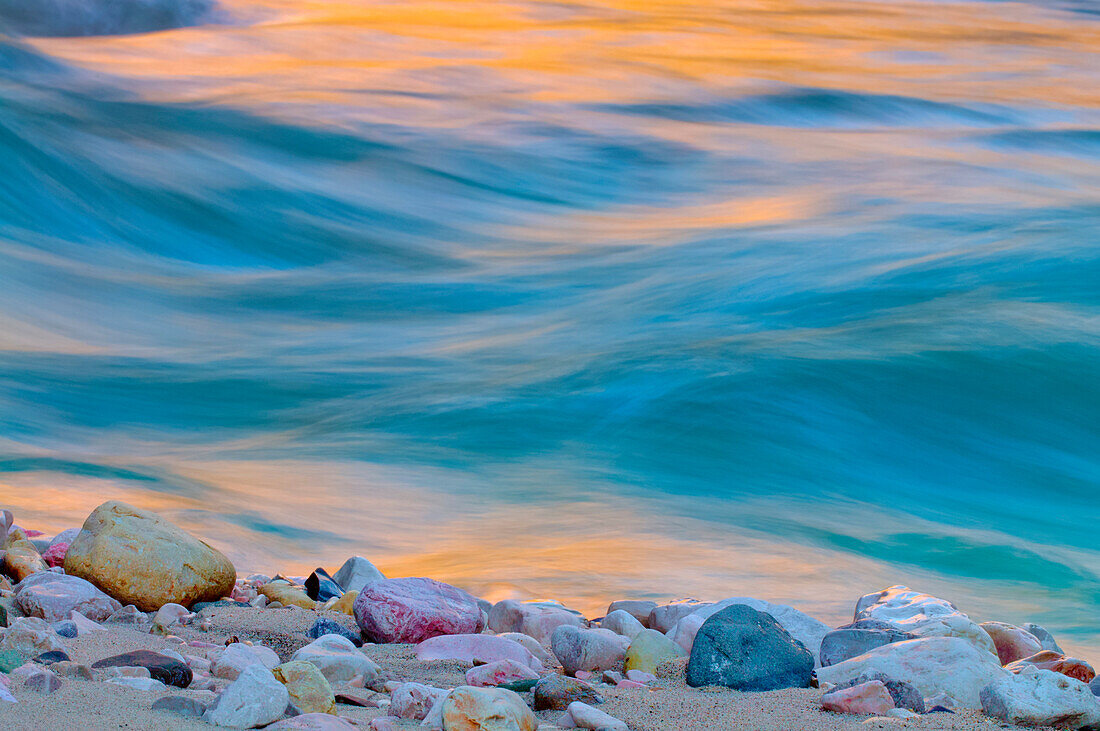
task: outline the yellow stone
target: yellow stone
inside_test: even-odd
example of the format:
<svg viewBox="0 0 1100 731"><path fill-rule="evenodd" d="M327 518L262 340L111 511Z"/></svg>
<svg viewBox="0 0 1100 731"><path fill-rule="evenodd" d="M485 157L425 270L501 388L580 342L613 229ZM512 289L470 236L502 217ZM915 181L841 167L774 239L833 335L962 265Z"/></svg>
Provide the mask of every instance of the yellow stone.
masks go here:
<svg viewBox="0 0 1100 731"><path fill-rule="evenodd" d="M286 686L292 703L304 714L313 713L324 713L335 714L336 708L334 692L327 680L318 668L310 662L300 661L291 661L275 667L272 672L278 680Z"/></svg>
<svg viewBox="0 0 1100 731"><path fill-rule="evenodd" d="M44 571L49 568L35 547L27 539L18 539L8 542L2 565L3 572L15 579L17 582L38 571Z"/></svg>
<svg viewBox="0 0 1100 731"><path fill-rule="evenodd" d="M477 688L469 686L460 686L450 693L443 702L442 713L444 731L537 731L538 721L530 709L519 695L509 690L496 688Z"/></svg>
<svg viewBox="0 0 1100 731"><path fill-rule="evenodd" d="M281 581L275 581L262 585L258 591L265 596L271 602L278 602L285 606L293 605L312 610L316 608L317 603L306 595L304 591Z"/></svg>
<svg viewBox="0 0 1100 731"><path fill-rule="evenodd" d="M215 601L230 594L236 579L235 569L227 557L204 542L192 536L159 515L118 501L110 501L99 506L88 517L66 553L64 564L66 573L86 579L123 604L132 604L142 611L155 611L165 604L174 603L189 607L197 601Z"/></svg>
<svg viewBox="0 0 1100 731"><path fill-rule="evenodd" d="M360 591L349 591L335 601L331 608L332 611L340 612L349 615L354 616L353 607L355 601Z"/></svg>
<svg viewBox="0 0 1100 731"><path fill-rule="evenodd" d="M678 644L656 630L646 629L636 635L632 641L626 653L624 671L635 669L656 675L657 666L668 659L687 655L686 651Z"/></svg>

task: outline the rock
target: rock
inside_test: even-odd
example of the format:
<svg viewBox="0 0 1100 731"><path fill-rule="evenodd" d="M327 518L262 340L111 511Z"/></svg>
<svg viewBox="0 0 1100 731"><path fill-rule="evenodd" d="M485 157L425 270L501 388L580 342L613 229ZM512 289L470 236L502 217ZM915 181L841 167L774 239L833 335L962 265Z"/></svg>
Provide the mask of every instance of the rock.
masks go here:
<svg viewBox="0 0 1100 731"><path fill-rule="evenodd" d="M654 682L657 678L655 674L636 669L628 669L626 672L626 679L643 684Z"/></svg>
<svg viewBox="0 0 1100 731"><path fill-rule="evenodd" d="M427 578L380 579L367 585L361 590L354 604L355 618L365 638L373 642L386 643L417 643L439 635L480 633L484 626L482 613L476 599L466 592L453 586Z"/></svg>
<svg viewBox="0 0 1100 731"><path fill-rule="evenodd" d="M348 559L332 578L345 592L356 591L361 591L366 584L386 578L368 559L358 556Z"/></svg>
<svg viewBox="0 0 1100 731"><path fill-rule="evenodd" d="M688 652L690 652L695 635L706 619L727 607L736 604L745 605L770 615L793 637L809 649L818 663L820 646L825 635L831 631L829 627L820 621L789 606L773 604L751 597L735 597L710 605L704 606L679 620L668 633L669 637Z"/></svg>
<svg viewBox="0 0 1100 731"><path fill-rule="evenodd" d="M153 626L155 633L159 629L162 634L166 632L171 627L183 624L189 620L192 615L186 608L178 604L170 603L161 607L156 613L153 618Z"/></svg>
<svg viewBox="0 0 1100 731"><path fill-rule="evenodd" d="M236 575L233 565L223 554L180 529L159 515L116 501L110 501L96 508L86 520L80 532L70 545L64 563L66 573L86 579L120 602L134 605L143 611L155 611L165 604L172 603L188 606L198 601L215 600L227 595L234 586Z"/></svg>
<svg viewBox="0 0 1100 731"><path fill-rule="evenodd" d="M49 652L43 653L33 658L33 662L43 665L51 665L58 662L69 661L72 659L63 651L51 651Z"/></svg>
<svg viewBox="0 0 1100 731"><path fill-rule="evenodd" d="M538 679L539 675L527 665L518 663L512 660L499 660L482 665L476 666L466 671L465 676L466 684L475 687L494 687L517 681Z"/></svg>
<svg viewBox="0 0 1100 731"><path fill-rule="evenodd" d="M108 630L96 622L89 619L77 612L70 613L70 620L76 625L78 636L83 636L93 632L103 632Z"/></svg>
<svg viewBox="0 0 1100 731"><path fill-rule="evenodd" d="M495 633L509 633L513 632L525 634L534 638L541 643L547 643L556 629L560 626L586 627L586 623L582 617L558 604L543 602L520 602L512 600L505 600L493 605L488 614L488 626Z"/></svg>
<svg viewBox="0 0 1100 731"><path fill-rule="evenodd" d="M398 717L420 721L426 717L436 703L442 700L447 694L447 690L417 683L410 682L401 684L392 692L389 712Z"/></svg>
<svg viewBox="0 0 1100 731"><path fill-rule="evenodd" d="M655 673L658 665L668 659L675 657L682 657L688 654L682 647L664 635L654 630L642 629L633 639L626 653L624 667L626 671L639 670L648 673Z"/></svg>
<svg viewBox="0 0 1100 731"><path fill-rule="evenodd" d="M14 650L4 650L0 652L0 673L9 673L13 670L23 665L25 661L22 655L18 652Z"/></svg>
<svg viewBox="0 0 1100 731"><path fill-rule="evenodd" d="M83 680L92 680L92 674L90 668L86 665L70 661L61 661L50 666L51 670L61 677L66 677Z"/></svg>
<svg viewBox="0 0 1100 731"><path fill-rule="evenodd" d="M76 611L93 620L104 620L121 608L121 604L84 579L63 574L45 572L28 577L15 588L15 600L20 609L26 616L37 617L51 623L67 619L72 611Z"/></svg>
<svg viewBox="0 0 1100 731"><path fill-rule="evenodd" d="M703 608L710 606L711 604L692 599L682 599L671 603L655 607L650 613L645 623L648 628L667 634L676 624L679 620Z"/></svg>
<svg viewBox="0 0 1100 731"><path fill-rule="evenodd" d="M1100 678L1095 679L1089 683L1090 690L1092 691L1095 696L1100 696Z"/></svg>
<svg viewBox="0 0 1100 731"><path fill-rule="evenodd" d="M1060 728L1077 729L1100 724L1100 704L1084 683L1051 671L1030 667L1018 673L1003 673L980 692L981 709L987 715L1009 723L1028 726L1054 726Z"/></svg>
<svg viewBox="0 0 1100 731"><path fill-rule="evenodd" d="M228 645L218 658L211 663L211 672L215 677L232 680L237 678L246 667L257 664L270 670L279 665L280 660L277 654L271 649L258 645L248 645L241 643L233 643Z"/></svg>
<svg viewBox="0 0 1100 731"><path fill-rule="evenodd" d="M565 710L573 701L580 701L590 704L603 702L603 700L592 686L575 679L554 673L545 676L536 683L533 689L534 705L535 710Z"/></svg>
<svg viewBox="0 0 1100 731"><path fill-rule="evenodd" d="M1006 665L1004 669L1017 674L1029 665L1065 675L1085 683L1090 683L1096 676L1095 671L1090 664L1083 660L1068 657L1056 651L1043 650L1031 656Z"/></svg>
<svg viewBox="0 0 1100 731"><path fill-rule="evenodd" d="M200 613L207 609L228 608L247 608L252 605L247 603L228 599L220 599L216 601L202 602L197 602L191 605L191 609L193 613Z"/></svg>
<svg viewBox="0 0 1100 731"><path fill-rule="evenodd" d="M575 726L582 728L604 731L629 731L627 725L623 722L598 709L579 701L576 701L568 705L567 712Z"/></svg>
<svg viewBox="0 0 1100 731"><path fill-rule="evenodd" d="M881 673L873 675L863 675L845 683L834 686L829 692L844 690L873 681L881 682L891 697L893 706L910 710L920 714L926 711L924 699L920 692L911 684L893 679Z"/></svg>
<svg viewBox="0 0 1100 731"><path fill-rule="evenodd" d="M65 651L65 647L58 637L44 620L37 618L21 617L12 621L0 643L0 650L13 650L25 658L30 658L51 651Z"/></svg>
<svg viewBox="0 0 1100 731"><path fill-rule="evenodd" d="M276 679L287 687L291 702L304 714L322 713L331 714L336 712L335 696L332 687L318 668L312 663L300 661L292 661L278 666L272 671Z"/></svg>
<svg viewBox="0 0 1100 731"><path fill-rule="evenodd" d="M759 691L793 687L809 687L814 665L813 654L785 631L772 616L743 604L733 604L712 615L701 627L695 639L687 667L687 683L692 686L720 685L743 691Z"/></svg>
<svg viewBox="0 0 1100 731"><path fill-rule="evenodd" d="M475 688L468 686L459 686L442 701L442 724L444 731L536 731L539 722L519 695L511 691L497 688Z"/></svg>
<svg viewBox="0 0 1100 731"><path fill-rule="evenodd" d="M351 616L354 616L354 601L358 598L359 591L355 590L346 592L340 597L331 602L330 610Z"/></svg>
<svg viewBox="0 0 1100 731"><path fill-rule="evenodd" d="M358 647L362 646L363 642L361 635L357 632L346 628L334 620L323 617L318 617L310 629L307 634L311 639L316 639L327 634L333 634L345 637L353 644Z"/></svg>
<svg viewBox="0 0 1100 731"><path fill-rule="evenodd" d="M91 668L103 668L121 666L134 666L147 668L151 677L165 684L185 688L189 686L193 677L192 671L186 663L162 653L145 650L136 650L105 658L94 663Z"/></svg>
<svg viewBox="0 0 1100 731"><path fill-rule="evenodd" d="M51 627L55 633L62 637L69 638L74 638L78 636L78 629L76 623L71 620L65 620L54 622Z"/></svg>
<svg viewBox="0 0 1100 731"><path fill-rule="evenodd" d="M309 713L290 718L284 719L266 727L267 731L340 731L357 728L356 726L344 719L334 715L319 713Z"/></svg>
<svg viewBox="0 0 1100 731"><path fill-rule="evenodd" d="M562 625L555 630L551 638L551 648L568 675L583 671L622 670L625 658L625 653L630 644L628 639L607 630L587 630L568 625Z"/></svg>
<svg viewBox="0 0 1100 731"><path fill-rule="evenodd" d="M21 581L38 572L46 571L50 568L32 543L25 539L17 539L7 545L0 564L0 570L17 581Z"/></svg>
<svg viewBox="0 0 1100 731"><path fill-rule="evenodd" d="M498 636L483 634L459 634L434 637L418 644L415 649L417 659L422 661L441 660L458 660L469 662L476 660L487 662L509 660L525 665L536 671L543 669L542 663L524 646L513 640Z"/></svg>
<svg viewBox="0 0 1100 731"><path fill-rule="evenodd" d="M61 679L54 673L49 670L43 668L36 673L30 676L25 680L24 685L27 689L44 694L48 694L52 693L60 688L62 684Z"/></svg>
<svg viewBox="0 0 1100 731"><path fill-rule="evenodd" d="M291 660L309 662L315 665L329 682L347 681L357 676L362 676L366 685L370 685L380 678L380 667L360 651L345 637L338 635L325 635L301 648L292 655Z"/></svg>
<svg viewBox="0 0 1100 731"><path fill-rule="evenodd" d="M1035 654L1042 650L1041 642L1035 636L1023 629L1003 622L986 622L979 625L993 640L1001 664L1005 665Z"/></svg>
<svg viewBox="0 0 1100 731"><path fill-rule="evenodd" d="M818 681L841 685L860 677L881 674L887 677L912 684L923 696L932 696L942 692L963 708L981 708L979 695L982 688L1004 673L996 657L961 637L926 637L881 646L854 658L817 670Z"/></svg>
<svg viewBox="0 0 1100 731"><path fill-rule="evenodd" d="M106 678L125 677L147 678L151 677L151 673L147 668L136 666L113 666L104 668Z"/></svg>
<svg viewBox="0 0 1100 731"><path fill-rule="evenodd" d="M1021 627L1032 634L1040 641L1043 650L1049 650L1061 654L1065 653L1058 645L1054 637L1046 629L1039 625L1032 623L1026 623Z"/></svg>
<svg viewBox="0 0 1100 731"><path fill-rule="evenodd" d="M615 610L602 619L600 623L601 628L608 629L633 640L633 639L646 628L632 615L623 610Z"/></svg>
<svg viewBox="0 0 1100 731"><path fill-rule="evenodd" d="M389 698L384 694L368 690L346 687L339 692L335 693L335 699L337 703L371 708L388 707L390 704Z"/></svg>
<svg viewBox="0 0 1100 731"><path fill-rule="evenodd" d="M980 649L996 655L996 647L987 632L949 602L929 595L916 592L905 586L897 585L862 597L857 602L854 620L875 619L889 623L897 629L922 637L957 637L967 640Z"/></svg>
<svg viewBox="0 0 1100 731"><path fill-rule="evenodd" d="M828 632L821 641L820 652L820 666L834 665L862 654L874 648L895 642L916 639L917 635L894 629L875 629L841 628Z"/></svg>
<svg viewBox="0 0 1100 731"><path fill-rule="evenodd" d="M124 625L133 627L136 631L145 632L150 630L152 625L152 621L148 614L143 612L133 605L127 605L115 612L106 619L104 623L110 625Z"/></svg>
<svg viewBox="0 0 1100 731"><path fill-rule="evenodd" d="M152 704L152 710L159 711L185 717L201 717L207 709L206 705L191 697L181 695L165 696L159 699Z"/></svg>
<svg viewBox="0 0 1100 731"><path fill-rule="evenodd" d="M57 543L49 546L41 555L46 564L51 568L56 567L63 566L65 556L69 547L69 543Z"/></svg>
<svg viewBox="0 0 1100 731"><path fill-rule="evenodd" d="M497 635L499 638L513 641L519 644L527 650L544 665L550 663L552 658L540 642L528 634L508 632Z"/></svg>
<svg viewBox="0 0 1100 731"><path fill-rule="evenodd" d="M305 592L310 599L321 602L340 597L344 594L343 590L324 569L319 567L312 572L305 582Z"/></svg>
<svg viewBox="0 0 1100 731"><path fill-rule="evenodd" d="M260 665L249 665L241 672L240 676L223 691L202 717L206 722L217 726L241 728L253 728L269 724L283 716L289 702L289 694L285 686L277 681L271 671Z"/></svg>
<svg viewBox="0 0 1100 731"><path fill-rule="evenodd" d="M644 627L648 628L648 621L650 613L657 607L656 602L643 600L619 600L611 603L608 608L607 616L616 611L625 611L636 619Z"/></svg>
<svg viewBox="0 0 1100 731"><path fill-rule="evenodd" d="M160 691L164 690L166 686L160 681L150 677L141 677L120 676L108 678L105 682L110 684L124 686L135 690L146 691Z"/></svg>

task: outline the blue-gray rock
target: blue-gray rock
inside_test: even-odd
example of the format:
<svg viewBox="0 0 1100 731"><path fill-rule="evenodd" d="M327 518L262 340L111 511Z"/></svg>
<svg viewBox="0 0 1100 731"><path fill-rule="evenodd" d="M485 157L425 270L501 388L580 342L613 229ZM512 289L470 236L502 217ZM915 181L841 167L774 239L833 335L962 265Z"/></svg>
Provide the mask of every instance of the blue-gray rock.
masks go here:
<svg viewBox="0 0 1100 731"><path fill-rule="evenodd" d="M62 620L51 625L54 632L63 637L70 638L74 638L78 636L78 631L75 623L71 620Z"/></svg>
<svg viewBox="0 0 1100 731"><path fill-rule="evenodd" d="M187 717L201 717L207 709L206 705L191 697L177 695L175 696L167 696L159 699L152 704L152 710L170 713L180 716Z"/></svg>
<svg viewBox="0 0 1100 731"><path fill-rule="evenodd" d="M333 634L339 635L348 639L357 646L362 646L363 641L360 633L350 630L333 620L323 617L318 617L306 634L312 639L317 639L324 635Z"/></svg>
<svg viewBox="0 0 1100 731"><path fill-rule="evenodd" d="M704 622L695 638L687 668L687 683L693 687L719 685L743 691L762 691L793 687L809 687L815 663L814 656L803 644L796 640L770 615L741 604L734 604L716 613Z"/></svg>
<svg viewBox="0 0 1100 731"><path fill-rule="evenodd" d="M827 633L822 640L820 651L820 662L822 667L834 665L884 645L917 638L916 636L906 632L891 628L841 628Z"/></svg>
<svg viewBox="0 0 1100 731"><path fill-rule="evenodd" d="M923 697L913 684L893 679L881 673L863 675L836 686L833 691L852 687L876 680L883 683L893 699L895 707L907 709L919 714L926 713L926 708Z"/></svg>
<svg viewBox="0 0 1100 731"><path fill-rule="evenodd" d="M1040 641L1043 650L1050 650L1061 654L1065 654L1049 631L1039 625L1032 623L1026 623L1021 627L1033 635Z"/></svg>
<svg viewBox="0 0 1100 731"><path fill-rule="evenodd" d="M1091 681L1089 685L1092 692L1096 696L1100 696L1100 676Z"/></svg>
<svg viewBox="0 0 1100 731"><path fill-rule="evenodd" d="M235 607L246 608L252 607L249 603L226 599L222 599L212 602L196 602L190 607L191 611L197 613L209 608L231 608Z"/></svg>
<svg viewBox="0 0 1100 731"><path fill-rule="evenodd" d="M147 650L135 650L106 658L93 663L92 668L100 668L120 666L135 666L144 667L148 669L152 678L168 685L172 685L182 688L187 688L193 680L193 674L191 668L186 664L166 655Z"/></svg>
<svg viewBox="0 0 1100 731"><path fill-rule="evenodd" d="M64 661L72 660L65 652L56 650L43 653L33 658L33 662L44 665L48 665Z"/></svg>
<svg viewBox="0 0 1100 731"><path fill-rule="evenodd" d="M338 598L343 595L344 591L323 568L316 568L304 582L306 595L315 601L324 602L334 598Z"/></svg>
<svg viewBox="0 0 1100 731"><path fill-rule="evenodd" d="M333 580L346 591L360 591L368 583L386 578L370 561L360 556L348 558L334 576Z"/></svg>

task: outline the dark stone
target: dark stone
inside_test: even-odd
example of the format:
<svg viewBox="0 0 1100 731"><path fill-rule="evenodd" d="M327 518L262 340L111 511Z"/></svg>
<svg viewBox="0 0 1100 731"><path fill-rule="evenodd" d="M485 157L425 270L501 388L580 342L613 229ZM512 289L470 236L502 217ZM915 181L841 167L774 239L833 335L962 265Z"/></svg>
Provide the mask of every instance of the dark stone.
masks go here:
<svg viewBox="0 0 1100 731"><path fill-rule="evenodd" d="M1100 676L1091 681L1089 686L1094 696L1100 696Z"/></svg>
<svg viewBox="0 0 1100 731"><path fill-rule="evenodd" d="M799 688L809 687L815 663L811 652L782 628L774 618L745 605L731 605L713 615L704 622L695 638L686 672L687 683L693 687L717 685L744 691L763 691L794 687Z"/></svg>
<svg viewBox="0 0 1100 731"><path fill-rule="evenodd" d="M64 620L54 623L52 626L53 631L60 636L68 638L74 638L78 636L78 631L75 622L68 620Z"/></svg>
<svg viewBox="0 0 1100 731"><path fill-rule="evenodd" d="M363 641L360 633L348 629L342 625L335 621L324 617L318 617L307 633L310 638L315 639L328 634L334 634L342 636L350 640L357 646L362 646Z"/></svg>
<svg viewBox="0 0 1100 731"><path fill-rule="evenodd" d="M0 627L8 627L8 616L6 607L2 604L0 604Z"/></svg>
<svg viewBox="0 0 1100 731"><path fill-rule="evenodd" d="M207 709L207 706L195 699L185 696L166 696L155 701L152 705L152 710L166 712L185 717L201 717Z"/></svg>
<svg viewBox="0 0 1100 731"><path fill-rule="evenodd" d="M927 713L946 713L953 714L956 712L941 705L937 705L927 710Z"/></svg>
<svg viewBox="0 0 1100 731"><path fill-rule="evenodd" d="M305 580L305 589L307 596L316 601L323 602L343 596L344 591L332 578L324 569L319 567Z"/></svg>
<svg viewBox="0 0 1100 731"><path fill-rule="evenodd" d="M881 630L900 630L897 626L887 621L869 618L857 620L851 623L837 627L836 629L858 629Z"/></svg>
<svg viewBox="0 0 1100 731"><path fill-rule="evenodd" d="M377 707L375 700L377 693L371 692L361 691L351 688L346 688L335 693L335 699L337 703L362 707Z"/></svg>
<svg viewBox="0 0 1100 731"><path fill-rule="evenodd" d="M565 710L571 702L578 701L588 704L594 704L603 703L602 699L593 687L577 679L553 673L545 676L537 681L533 686L535 710Z"/></svg>
<svg viewBox="0 0 1100 731"><path fill-rule="evenodd" d="M827 633L822 640L820 651L820 662L823 667L834 665L884 645L917 638L916 636L906 632L891 628L841 628Z"/></svg>
<svg viewBox="0 0 1100 731"><path fill-rule="evenodd" d="M191 611L197 613L209 608L228 608L232 607L247 608L251 607L249 603L226 599L222 599L212 602L197 602L192 605Z"/></svg>
<svg viewBox="0 0 1100 731"><path fill-rule="evenodd" d="M532 690L539 680L536 679L525 679L502 684L497 687L519 693L520 692L526 692Z"/></svg>
<svg viewBox="0 0 1100 731"><path fill-rule="evenodd" d="M50 652L43 653L33 658L33 662L44 665L49 665L59 662L72 660L64 651L48 651Z"/></svg>
<svg viewBox="0 0 1100 731"><path fill-rule="evenodd" d="M893 679L882 673L861 675L847 682L837 685L831 692L852 687L876 680L880 681L885 685L897 708L904 708L919 714L926 713L926 708L922 694L912 685L906 682Z"/></svg>
<svg viewBox="0 0 1100 731"><path fill-rule="evenodd" d="M100 660L93 664L92 668L101 668L119 666L139 666L149 669L151 677L166 684L184 688L189 686L193 678L192 670L188 665L168 656L148 650L136 650Z"/></svg>
<svg viewBox="0 0 1100 731"><path fill-rule="evenodd" d="M19 653L13 650L0 651L0 672L5 673L9 673L16 668L24 664L24 659Z"/></svg>

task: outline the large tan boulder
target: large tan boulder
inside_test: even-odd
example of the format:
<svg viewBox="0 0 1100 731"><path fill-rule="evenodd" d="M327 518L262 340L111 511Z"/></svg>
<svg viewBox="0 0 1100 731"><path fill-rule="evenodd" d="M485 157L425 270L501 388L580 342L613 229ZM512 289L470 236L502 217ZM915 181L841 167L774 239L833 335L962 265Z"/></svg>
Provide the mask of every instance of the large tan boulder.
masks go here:
<svg viewBox="0 0 1100 731"><path fill-rule="evenodd" d="M237 575L232 564L222 553L190 535L157 514L117 501L110 501L98 507L91 513L66 553L64 565L66 573L86 579L123 604L133 604L143 611L153 611L170 602L188 607L198 601L214 601L230 594Z"/></svg>

